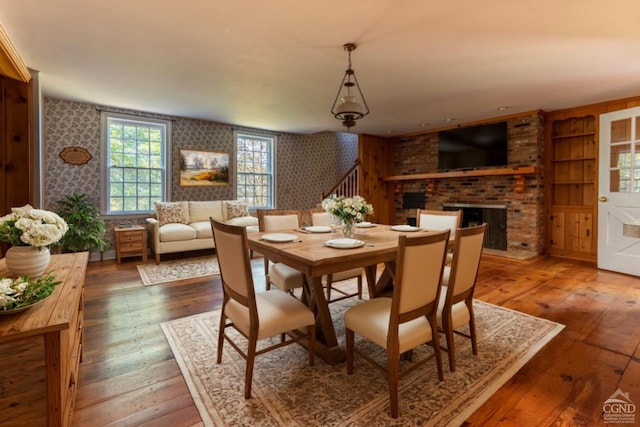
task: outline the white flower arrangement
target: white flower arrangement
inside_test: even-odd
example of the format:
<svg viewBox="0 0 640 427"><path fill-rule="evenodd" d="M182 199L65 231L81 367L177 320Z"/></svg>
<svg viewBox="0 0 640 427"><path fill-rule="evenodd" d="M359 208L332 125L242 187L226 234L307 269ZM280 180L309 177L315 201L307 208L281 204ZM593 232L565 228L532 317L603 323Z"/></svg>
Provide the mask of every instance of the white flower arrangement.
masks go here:
<svg viewBox="0 0 640 427"><path fill-rule="evenodd" d="M349 198L342 196L332 196L322 201L321 207L331 214L343 221L347 221L351 222L356 221L362 221L365 217L365 215L370 215L374 213L373 205L367 203L365 199L360 196L356 196Z"/></svg>
<svg viewBox="0 0 640 427"><path fill-rule="evenodd" d="M19 277L15 279L7 278L0 278L0 311L8 311L26 307L44 299L53 293L56 287L60 282L55 280L55 278L51 273L46 276L38 278L32 281L26 276Z"/></svg>
<svg viewBox="0 0 640 427"><path fill-rule="evenodd" d="M47 247L59 241L68 230L68 225L59 215L53 212L39 209L34 209L31 205L26 205L22 207L13 208L11 213L0 218L0 241L6 242L14 246L30 246L38 248Z"/></svg>

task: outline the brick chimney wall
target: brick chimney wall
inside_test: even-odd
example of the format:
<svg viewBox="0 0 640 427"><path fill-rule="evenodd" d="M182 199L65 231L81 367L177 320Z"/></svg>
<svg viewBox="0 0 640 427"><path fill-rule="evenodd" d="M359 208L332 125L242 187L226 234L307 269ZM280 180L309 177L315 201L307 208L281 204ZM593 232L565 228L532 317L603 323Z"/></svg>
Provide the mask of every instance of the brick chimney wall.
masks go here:
<svg viewBox="0 0 640 427"><path fill-rule="evenodd" d="M515 258L527 258L544 252L544 196L542 175L526 175L525 191L521 193L515 192L515 178L509 174L505 176L490 176L437 179L435 194L427 194L426 209L442 210L444 203L507 205L507 251L497 251L502 255ZM524 166L534 166L543 167L543 145L544 139L543 118L539 113L508 119L508 163L509 167ZM394 149L394 175L404 175L437 172L438 156L438 138L435 132L396 142ZM427 192L427 181L403 181L396 191L394 199L395 215L395 224L406 224L409 218L416 218L416 209L402 209L403 192Z"/></svg>

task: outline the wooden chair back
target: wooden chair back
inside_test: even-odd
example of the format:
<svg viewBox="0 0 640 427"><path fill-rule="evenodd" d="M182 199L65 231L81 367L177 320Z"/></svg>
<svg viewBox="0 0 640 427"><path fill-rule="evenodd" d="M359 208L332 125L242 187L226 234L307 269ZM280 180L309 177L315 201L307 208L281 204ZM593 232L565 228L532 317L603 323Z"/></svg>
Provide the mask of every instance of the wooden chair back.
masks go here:
<svg viewBox="0 0 640 427"><path fill-rule="evenodd" d="M248 242L245 228L226 224L210 219L219 267L223 291L223 308L231 300L235 301L248 309L251 317L257 328L257 315L254 286L249 256Z"/></svg>
<svg viewBox="0 0 640 427"><path fill-rule="evenodd" d="M453 259L450 270L447 288L447 299L451 305L466 298L472 298L479 268L487 226L487 223L478 226L459 229L457 235L453 250Z"/></svg>
<svg viewBox="0 0 640 427"><path fill-rule="evenodd" d="M292 230L299 227L302 221L301 218L301 212L298 210L287 210L265 209L257 209L257 213L259 225L259 231Z"/></svg>
<svg viewBox="0 0 640 427"><path fill-rule="evenodd" d="M392 299L392 307L390 321L390 331L397 330L399 325L412 320L421 316L435 315L441 287L442 275L450 231L446 230L435 234L412 237L404 235L399 236L399 246ZM390 335L389 339L395 338Z"/></svg>
<svg viewBox="0 0 640 427"><path fill-rule="evenodd" d="M417 209L417 214L416 218L417 226L424 229L435 230L442 230L449 229L451 233L450 239L455 239L456 235L456 229L462 227L463 212L462 210L452 211L445 211L431 210Z"/></svg>
<svg viewBox="0 0 640 427"><path fill-rule="evenodd" d="M475 319L473 307L473 296L487 227L486 223L478 226L458 229L457 237L454 244L452 264L446 268L449 275L445 275L444 288L446 293L439 307L438 322L444 332L447 342L447 348L450 370L455 372L455 352L454 333L467 337L471 340L472 352L475 356L478 352ZM455 330L466 324L469 326L469 334Z"/></svg>

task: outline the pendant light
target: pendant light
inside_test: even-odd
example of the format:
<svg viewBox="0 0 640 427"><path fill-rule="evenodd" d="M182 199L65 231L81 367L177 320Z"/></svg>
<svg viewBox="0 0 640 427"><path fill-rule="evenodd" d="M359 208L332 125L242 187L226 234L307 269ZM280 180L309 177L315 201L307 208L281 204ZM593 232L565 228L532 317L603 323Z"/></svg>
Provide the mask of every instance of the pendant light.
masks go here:
<svg viewBox="0 0 640 427"><path fill-rule="evenodd" d="M369 114L369 109L356 77L355 72L352 68L351 59L351 52L355 50L357 45L353 43L348 43L343 46L344 50L348 52L348 67L342 79L335 99L332 106L331 112L335 118L341 120L348 130L356 124L356 120L358 120Z"/></svg>

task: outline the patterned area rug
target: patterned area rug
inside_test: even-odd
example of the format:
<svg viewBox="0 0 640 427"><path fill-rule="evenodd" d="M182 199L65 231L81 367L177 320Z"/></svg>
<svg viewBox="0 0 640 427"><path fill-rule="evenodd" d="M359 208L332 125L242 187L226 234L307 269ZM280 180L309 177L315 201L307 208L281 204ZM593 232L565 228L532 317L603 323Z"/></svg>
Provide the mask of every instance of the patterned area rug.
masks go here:
<svg viewBox="0 0 640 427"><path fill-rule="evenodd" d="M222 363L216 364L216 348L219 310L163 323L161 326L177 361L205 425L300 426L452 426L461 424L547 343L563 329L563 325L475 300L479 354L472 356L469 340L456 336L456 373L449 372L447 355L443 352L445 380L439 383L434 359L400 381L400 416L395 420L389 416L388 384L382 374L356 355L353 375L347 376L345 363L330 367L317 357L315 367L308 366L305 348L297 345L288 346L257 357L254 372L252 398L245 401L243 392L245 361L226 343ZM335 303L330 306L340 343L344 349L343 312L358 301L354 298ZM356 344L385 364L385 354L378 348L356 339ZM430 347L424 347L414 352L414 361L432 351Z"/></svg>
<svg viewBox="0 0 640 427"><path fill-rule="evenodd" d="M147 286L193 278L220 274L219 266L215 255L163 262L159 264L150 263L138 265L137 268L142 281L143 285Z"/></svg>

